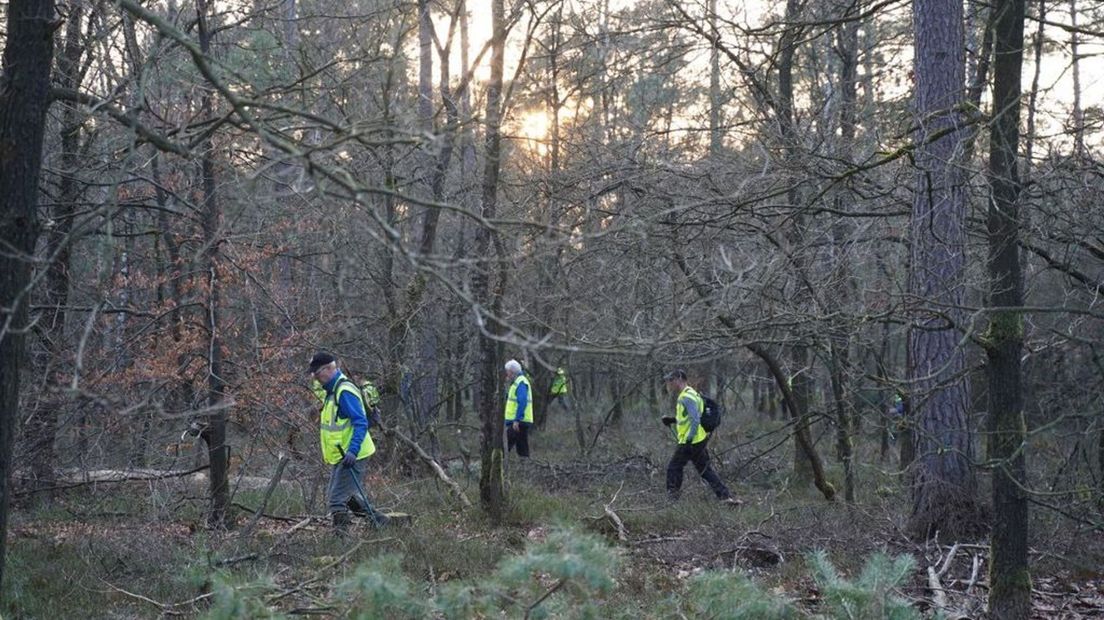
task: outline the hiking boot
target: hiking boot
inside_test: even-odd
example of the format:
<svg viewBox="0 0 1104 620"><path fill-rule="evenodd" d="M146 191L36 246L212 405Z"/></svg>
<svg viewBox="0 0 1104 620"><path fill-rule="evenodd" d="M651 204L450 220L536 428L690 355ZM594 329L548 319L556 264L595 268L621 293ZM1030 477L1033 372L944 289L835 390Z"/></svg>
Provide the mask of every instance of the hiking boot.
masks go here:
<svg viewBox="0 0 1104 620"><path fill-rule="evenodd" d="M336 512L332 514L333 526L336 532L340 534L346 534L352 522L352 515L348 512Z"/></svg>
<svg viewBox="0 0 1104 620"><path fill-rule="evenodd" d="M351 514L356 517L367 518L371 517L371 511L363 506L359 501L354 498L351 498L347 501L346 506Z"/></svg>

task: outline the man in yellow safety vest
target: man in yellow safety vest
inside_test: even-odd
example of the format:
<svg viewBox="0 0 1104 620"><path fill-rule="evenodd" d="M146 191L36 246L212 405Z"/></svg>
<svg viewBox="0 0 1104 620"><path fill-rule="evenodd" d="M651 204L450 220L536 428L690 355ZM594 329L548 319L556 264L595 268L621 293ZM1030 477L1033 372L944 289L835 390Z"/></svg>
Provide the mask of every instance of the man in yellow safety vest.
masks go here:
<svg viewBox="0 0 1104 620"><path fill-rule="evenodd" d="M568 409L568 381L564 367L558 367L554 374L550 388L550 394L549 409L554 402L559 402L564 409Z"/></svg>
<svg viewBox="0 0 1104 620"><path fill-rule="evenodd" d="M704 409L704 401L695 389L688 385L686 372L677 368L664 376L668 392L677 394L675 416L663 416L662 421L669 426L673 425L677 444L676 450L668 465L666 475L666 486L669 497L674 500L679 498L683 476L683 469L688 462L692 462L700 475L709 485L718 499L730 504L741 504L740 500L733 498L730 492L710 465L707 445L709 434L701 425L701 416Z"/></svg>
<svg viewBox="0 0 1104 620"><path fill-rule="evenodd" d="M512 359L505 363L506 381L510 384L507 391L504 416L506 425L507 451L515 448L519 457L528 458L530 454L528 440L529 429L533 422L533 396L531 387L528 377L524 374L518 361Z"/></svg>
<svg viewBox="0 0 1104 620"><path fill-rule="evenodd" d="M310 361L309 372L322 388L322 405L320 413L320 442L323 460L332 467L328 491L329 510L336 528L343 531L351 522L350 507L355 512L370 516L377 525L381 525L381 516L373 510L362 490L363 460L375 453L375 445L368 430L371 423L366 414L363 396L353 381L344 375L338 367L335 356L320 350Z"/></svg>

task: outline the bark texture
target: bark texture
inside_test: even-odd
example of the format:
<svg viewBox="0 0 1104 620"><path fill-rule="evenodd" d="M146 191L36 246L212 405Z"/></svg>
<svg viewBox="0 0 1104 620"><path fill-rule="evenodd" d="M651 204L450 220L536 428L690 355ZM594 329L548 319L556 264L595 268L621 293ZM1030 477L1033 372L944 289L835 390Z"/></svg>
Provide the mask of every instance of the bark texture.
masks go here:
<svg viewBox="0 0 1104 620"><path fill-rule="evenodd" d="M0 255L0 401L0 582L3 578L3 566L11 488L11 458L19 406L20 370L26 363L25 345L32 260L39 229L36 212L46 114L48 108L54 32L59 25L55 20L54 3L50 0L13 0L8 4L6 38L0 87L0 199L4 207L0 211L0 243L5 249Z"/></svg>
<svg viewBox="0 0 1104 620"><path fill-rule="evenodd" d="M911 466L912 502L909 529L914 536L928 538L940 533L945 540L977 532L978 519L976 479L972 466L974 449L967 417L968 394L965 380L965 353L959 344L963 322L966 201L963 169L960 164L967 136L960 107L965 100L965 69L963 5L956 0L919 0L913 4L915 43L915 100L918 125L915 154L915 194L910 223L910 261L909 290L915 308L908 343L910 398L914 420L915 459Z"/></svg>
<svg viewBox="0 0 1104 620"><path fill-rule="evenodd" d="M1025 619L1031 616L1031 583L1028 565L1028 501L1025 495L1026 469L1024 450L1026 427L1024 416L1021 359L1024 335L1024 322L1021 314L1014 309L1023 305L1024 298L1019 247L1019 203L1020 183L1017 161L1020 137L1019 128L1025 0L998 0L993 8L995 20L995 44L993 102L989 166L991 194L988 211L990 304L997 309L991 318L986 340L988 362L989 458L993 466L991 554L989 605L991 617L1002 620Z"/></svg>

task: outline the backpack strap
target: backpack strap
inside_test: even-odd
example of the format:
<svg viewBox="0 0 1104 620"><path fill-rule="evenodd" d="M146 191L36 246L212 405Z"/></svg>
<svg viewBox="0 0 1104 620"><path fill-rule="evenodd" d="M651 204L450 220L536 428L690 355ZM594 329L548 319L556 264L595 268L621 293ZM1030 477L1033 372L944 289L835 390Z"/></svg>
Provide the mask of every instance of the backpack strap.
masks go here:
<svg viewBox="0 0 1104 620"><path fill-rule="evenodd" d="M365 400L362 392L354 380L343 374L341 378L334 387L334 395L336 400L339 386L348 383L360 399L362 403L362 407L366 408Z"/></svg>

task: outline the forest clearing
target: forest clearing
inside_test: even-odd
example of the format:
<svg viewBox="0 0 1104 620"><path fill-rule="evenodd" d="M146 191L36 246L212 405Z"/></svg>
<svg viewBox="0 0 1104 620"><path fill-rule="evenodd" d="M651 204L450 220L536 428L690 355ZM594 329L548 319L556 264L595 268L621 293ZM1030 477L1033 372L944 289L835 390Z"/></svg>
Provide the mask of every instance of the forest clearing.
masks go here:
<svg viewBox="0 0 1104 620"><path fill-rule="evenodd" d="M919 618L1104 618L1104 170L1104 2L1096 0L205 0L11 0L3 7L0 144L0 618Z"/></svg>
<svg viewBox="0 0 1104 620"><path fill-rule="evenodd" d="M508 462L510 505L502 523L494 525L477 509L464 508L424 465L398 475L398 454L373 466L365 481L379 507L414 513L412 523L378 530L359 519L347 539L337 538L317 503L323 471L304 458L302 472L290 466L275 493L264 503L265 484L233 493L238 525L223 533L204 527L206 481L176 477L153 481L83 485L48 506L14 516L5 617L84 617L105 617L295 617L306 614L336 617L433 617L432 609L452 609L451 617L482 617L480 604L465 607L449 600L449 588L476 587L487 608L504 610L505 617L520 617L562 578L568 585L542 602L547 617L716 617L723 618L848 617L827 599L834 593L858 611L851 618L910 617L882 611L887 600L904 601L919 618L942 610L947 617L982 617L989 588L987 539L915 541L905 534L901 506L909 501L891 464L865 453L857 480L870 496L859 503L828 502L814 490L788 490L792 456L776 446L786 421L740 416L714 447L720 471L745 503L736 509L717 504L705 485L692 479L679 503L668 502L661 482L666 453L662 426L615 429L602 458L579 459L570 417L555 414L535 436L533 463ZM1032 526L1033 618L1098 618L1104 608L1104 536L1058 512L1037 511ZM812 556L818 549L852 583L874 555L914 558L911 569L894 581L890 570L881 567L877 580L841 596L813 569ZM478 492L478 462L463 463L466 447L443 436L442 449L450 475L471 496ZM533 574L505 579L495 571L506 559L531 558ZM876 448L878 428L870 428L865 444ZM253 523L252 512L263 504L265 516ZM645 415L646 408L629 407L627 416Z"/></svg>

